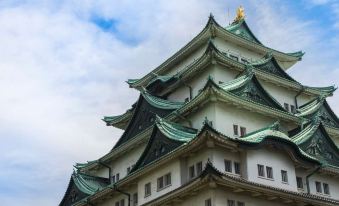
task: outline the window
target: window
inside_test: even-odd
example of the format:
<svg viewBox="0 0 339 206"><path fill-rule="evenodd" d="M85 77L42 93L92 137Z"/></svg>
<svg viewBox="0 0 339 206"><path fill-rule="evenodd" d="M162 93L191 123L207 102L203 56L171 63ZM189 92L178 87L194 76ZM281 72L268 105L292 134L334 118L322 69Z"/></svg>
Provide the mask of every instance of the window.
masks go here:
<svg viewBox="0 0 339 206"><path fill-rule="evenodd" d="M330 193L329 189L329 185L327 183L323 183L323 187L324 193L325 194L329 195Z"/></svg>
<svg viewBox="0 0 339 206"><path fill-rule="evenodd" d="M284 102L284 107L286 111L289 111L289 104L285 103Z"/></svg>
<svg viewBox="0 0 339 206"><path fill-rule="evenodd" d="M240 127L240 135L241 137L246 135L246 128L244 127Z"/></svg>
<svg viewBox="0 0 339 206"><path fill-rule="evenodd" d="M234 162L234 170L235 174L240 174L240 163L236 162Z"/></svg>
<svg viewBox="0 0 339 206"><path fill-rule="evenodd" d="M228 172L232 172L232 162L230 160L226 160L224 161L225 163L225 171Z"/></svg>
<svg viewBox="0 0 339 206"><path fill-rule="evenodd" d="M133 195L133 206L137 206L138 202L138 195L139 194L135 193Z"/></svg>
<svg viewBox="0 0 339 206"><path fill-rule="evenodd" d="M169 173L165 175L164 178L164 185L165 187L171 185L171 173Z"/></svg>
<svg viewBox="0 0 339 206"><path fill-rule="evenodd" d="M123 199L121 200L120 201L120 206L125 206L125 200Z"/></svg>
<svg viewBox="0 0 339 206"><path fill-rule="evenodd" d="M237 205L238 206L245 206L245 203L243 202L239 202L238 200Z"/></svg>
<svg viewBox="0 0 339 206"><path fill-rule="evenodd" d="M234 135L237 136L239 135L238 129L238 125L233 125Z"/></svg>
<svg viewBox="0 0 339 206"><path fill-rule="evenodd" d="M257 165L258 169L258 176L263 177L265 177L264 166L259 164Z"/></svg>
<svg viewBox="0 0 339 206"><path fill-rule="evenodd" d="M150 182L146 184L145 185L145 197L152 195L151 194L151 183Z"/></svg>
<svg viewBox="0 0 339 206"><path fill-rule="evenodd" d="M189 178L191 179L195 177L195 170L194 166L195 165L189 167Z"/></svg>
<svg viewBox="0 0 339 206"><path fill-rule="evenodd" d="M157 181L157 189L160 190L164 188L164 177L162 176L158 178Z"/></svg>
<svg viewBox="0 0 339 206"><path fill-rule="evenodd" d="M129 166L127 169L127 174L129 174L131 169Z"/></svg>
<svg viewBox="0 0 339 206"><path fill-rule="evenodd" d="M120 177L120 174L118 172L116 175L116 181L119 181Z"/></svg>
<svg viewBox="0 0 339 206"><path fill-rule="evenodd" d="M205 206L212 206L211 199L207 199L206 201L205 199Z"/></svg>
<svg viewBox="0 0 339 206"><path fill-rule="evenodd" d="M294 105L290 105L290 108L292 113L296 113L295 106Z"/></svg>
<svg viewBox="0 0 339 206"><path fill-rule="evenodd" d="M270 167L266 166L266 170L267 178L269 178L273 179L273 171L272 167Z"/></svg>
<svg viewBox="0 0 339 206"><path fill-rule="evenodd" d="M288 183L286 182L288 182L288 178L287 171L283 170L281 170L281 172L282 182Z"/></svg>
<svg viewBox="0 0 339 206"><path fill-rule="evenodd" d="M299 189L303 189L303 182L302 177L296 177L297 187Z"/></svg>
<svg viewBox="0 0 339 206"><path fill-rule="evenodd" d="M112 178L112 183L115 183L116 181L115 175L113 175Z"/></svg>
<svg viewBox="0 0 339 206"><path fill-rule="evenodd" d="M115 201L115 206L120 206L120 202L118 200L116 203Z"/></svg>
<svg viewBox="0 0 339 206"><path fill-rule="evenodd" d="M227 200L227 206L235 206L235 201L233 200Z"/></svg>
<svg viewBox="0 0 339 206"><path fill-rule="evenodd" d="M202 162L198 162L196 165L196 167L197 173L196 171L197 175L200 175L202 172Z"/></svg>
<svg viewBox="0 0 339 206"><path fill-rule="evenodd" d="M322 193L322 190L321 183L317 181L315 182L316 188L316 192L321 193Z"/></svg>

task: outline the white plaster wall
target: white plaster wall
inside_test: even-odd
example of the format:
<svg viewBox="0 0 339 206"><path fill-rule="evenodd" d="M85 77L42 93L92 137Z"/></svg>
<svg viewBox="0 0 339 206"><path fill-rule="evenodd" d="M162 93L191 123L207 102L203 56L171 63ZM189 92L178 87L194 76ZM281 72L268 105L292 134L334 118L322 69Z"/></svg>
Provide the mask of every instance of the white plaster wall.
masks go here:
<svg viewBox="0 0 339 206"><path fill-rule="evenodd" d="M201 90L205 85L209 76L213 78L216 83L220 83L218 81L227 82L234 79L238 73L237 71L230 69L220 65L214 64L216 65L210 65L202 70L200 73L189 80L185 81L185 85L186 84L192 87L193 91L193 98L199 94L199 90ZM175 101L184 101L188 96L189 98L189 88L186 86L182 85L175 90L168 96L168 100Z"/></svg>
<svg viewBox="0 0 339 206"><path fill-rule="evenodd" d="M146 148L146 143L144 143L136 147L131 150L125 152L124 154L108 163L105 163L112 167L112 175L119 173L120 179L121 179L127 175L127 168L133 166L139 158L144 150L145 146ZM91 171L91 174L96 176L103 177L108 177L108 169L103 167L98 170L94 171Z"/></svg>
<svg viewBox="0 0 339 206"><path fill-rule="evenodd" d="M271 95L283 106L284 106L284 103L288 103L290 105L294 105L295 107L295 97L298 93L299 92L286 88L287 87L278 86L270 82L259 80L261 84L267 92ZM299 107L309 101L313 100L314 97L308 95L302 94L297 97L298 105Z"/></svg>
<svg viewBox="0 0 339 206"><path fill-rule="evenodd" d="M173 160L173 161L166 164L155 171L149 173L138 180L138 194L139 202L138 200L139 205L143 204L169 192L181 186L180 171L180 161L178 160ZM159 191L157 191L157 178L158 178L168 173L171 173L171 185ZM148 182L151 182L151 195L146 197L145 198L144 187Z"/></svg>
<svg viewBox="0 0 339 206"><path fill-rule="evenodd" d="M214 39L215 44L218 49L224 52L231 52L237 54L238 54L242 57L244 57L248 59L255 60L262 58L265 54L261 54L256 51L252 51L248 49L240 47L232 42L226 40L219 37L218 37Z"/></svg>
<svg viewBox="0 0 339 206"><path fill-rule="evenodd" d="M196 195L192 196L187 197L189 198L184 199L184 201L179 203L175 203L175 205L180 206L205 206L205 200L211 198L212 202L212 206L213 205L213 201L215 198L215 193L213 189L206 189L199 192ZM222 205L225 206L226 206L226 204Z"/></svg>
<svg viewBox="0 0 339 206"><path fill-rule="evenodd" d="M316 173L317 174L312 175L309 179L310 192L311 194L315 194L321 196L327 197L339 200L339 179L329 175ZM306 176L312 173L312 169L311 171L307 171L304 169L299 169L301 168L297 169L296 170L296 176L302 177L303 179L303 183L304 189L301 191L306 193L307 191ZM315 183L317 181L318 181L322 183L326 183L329 184L330 191L330 195L328 195L321 193L317 193ZM322 189L323 191L323 186Z"/></svg>
<svg viewBox="0 0 339 206"><path fill-rule="evenodd" d="M235 193L228 191L220 189L216 189L218 190L215 190L215 200L213 205L216 206L226 206L227 204L227 200L232 200L244 202L246 206L285 206L286 204L276 202L263 199L240 194L239 193Z"/></svg>
<svg viewBox="0 0 339 206"><path fill-rule="evenodd" d="M204 53L206 49L207 45L206 43L199 48L187 56L180 62L178 63L169 70L164 74L161 75L173 75L180 71L184 69L189 65L193 63L193 62L201 57Z"/></svg>
<svg viewBox="0 0 339 206"><path fill-rule="evenodd" d="M191 121L192 125L192 127L197 129L201 129L203 125L203 123L206 117L210 121L212 121L213 126L216 122L215 116L216 118L215 112L216 106L215 108L215 103L212 103L210 102L200 106L202 106L202 107L198 109L191 112L187 118L188 119Z"/></svg>
<svg viewBox="0 0 339 206"><path fill-rule="evenodd" d="M217 130L231 137L235 136L234 135L233 128L233 124L237 124L237 125L246 127L247 133L253 132L254 131L268 126L276 121L275 119L268 117L258 113L252 112L242 109L240 109L233 105L220 102L216 104L216 122L214 125Z"/></svg>
<svg viewBox="0 0 339 206"><path fill-rule="evenodd" d="M289 190L293 191L297 191L295 167L293 162L290 158L286 152L281 151L274 149L270 149L263 148L256 150L247 150L247 158L248 180L251 181L271 186ZM265 165L265 176L267 176L266 171L266 166L273 167L273 180L265 178L259 177L258 174L257 164ZM288 177L288 183L283 183L281 180L281 170L287 171Z"/></svg>
<svg viewBox="0 0 339 206"><path fill-rule="evenodd" d="M236 152L232 152L224 148L221 148L217 147L213 149L213 157L211 161L213 162L213 166L217 168L219 171L224 172L225 172L225 165L224 160L231 160L232 162L232 172L234 175L234 162L239 162L241 165L241 161L240 154ZM240 169L243 170L243 168Z"/></svg>

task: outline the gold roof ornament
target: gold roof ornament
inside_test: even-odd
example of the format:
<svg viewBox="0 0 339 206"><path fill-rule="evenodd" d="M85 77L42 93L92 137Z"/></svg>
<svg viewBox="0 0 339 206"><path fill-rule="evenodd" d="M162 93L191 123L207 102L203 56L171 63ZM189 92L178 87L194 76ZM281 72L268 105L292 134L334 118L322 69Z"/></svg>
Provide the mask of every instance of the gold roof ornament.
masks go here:
<svg viewBox="0 0 339 206"><path fill-rule="evenodd" d="M245 17L245 12L243 7L241 6L237 8L236 18L235 18L234 22L238 22L244 19Z"/></svg>

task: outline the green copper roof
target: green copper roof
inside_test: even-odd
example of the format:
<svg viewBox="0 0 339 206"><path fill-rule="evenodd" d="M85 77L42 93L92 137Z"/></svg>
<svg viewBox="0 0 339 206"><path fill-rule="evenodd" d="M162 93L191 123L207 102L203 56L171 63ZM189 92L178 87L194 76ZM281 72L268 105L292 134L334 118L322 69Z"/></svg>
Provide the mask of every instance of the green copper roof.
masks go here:
<svg viewBox="0 0 339 206"><path fill-rule="evenodd" d="M160 109L164 109L168 110L177 109L181 107L186 103L182 102L175 102L167 100L157 97L154 96L150 94L146 91L142 91L141 93L142 95L148 103L155 107Z"/></svg>
<svg viewBox="0 0 339 206"><path fill-rule="evenodd" d="M103 121L106 122L107 125L118 125L124 122L128 122L131 118L133 114L133 108L126 111L126 112L120 115L114 116L104 116ZM125 126L117 126L117 127L122 129Z"/></svg>
<svg viewBox="0 0 339 206"><path fill-rule="evenodd" d="M317 159L325 166L330 165L335 167L339 167L339 149L329 136L326 131L321 122L319 120L312 122L305 128L291 138L293 142L297 144L300 148L311 156L315 157Z"/></svg>
<svg viewBox="0 0 339 206"><path fill-rule="evenodd" d="M263 104L280 110L285 111L285 109L264 89L256 78L254 73L252 69L251 68L247 68L244 75L241 76L231 81L221 84L218 85L219 87L228 92L230 92L239 96L243 98Z"/></svg>
<svg viewBox="0 0 339 206"><path fill-rule="evenodd" d="M335 113L332 110L328 104L326 100L327 95L320 95L320 96L309 102L303 105L299 108L298 107L296 115L299 116L304 117L309 119L309 121L314 121L315 119L319 119L324 125L332 127L339 128L339 120Z"/></svg>
<svg viewBox="0 0 339 206"><path fill-rule="evenodd" d="M328 95L328 96L333 94L334 91L336 91L337 87L334 85L330 86L324 87L316 87L304 86L304 89L307 90L315 90L319 91L324 95Z"/></svg>
<svg viewBox="0 0 339 206"><path fill-rule="evenodd" d="M233 23L225 28L226 30L235 34L241 37L254 42L262 45L262 43L257 39L248 26L245 20L244 19Z"/></svg>
<svg viewBox="0 0 339 206"><path fill-rule="evenodd" d="M250 133L241 138L237 138L237 141L240 141L254 143L259 143L263 141L268 138L280 140L287 142L295 146L295 148L298 148L298 152L303 156L308 159L310 159L314 161L317 161L317 159L309 155L299 148L287 135L279 130L280 125L279 122L275 122L275 123L264 128Z"/></svg>
<svg viewBox="0 0 339 206"><path fill-rule="evenodd" d="M166 120L157 116L156 121L156 125L159 130L166 136L174 140L185 142L189 141L195 137L197 133L197 130L192 128L185 127L180 124L173 123Z"/></svg>
<svg viewBox="0 0 339 206"><path fill-rule="evenodd" d="M108 181L108 179L98 177L90 176L85 174L79 173L74 172L72 175L72 180L73 178L74 183L80 191L86 194L91 195L93 194L99 190L105 187L109 184Z"/></svg>
<svg viewBox="0 0 339 206"><path fill-rule="evenodd" d="M126 82L131 85L139 81L141 79L128 79Z"/></svg>
<svg viewBox="0 0 339 206"><path fill-rule="evenodd" d="M271 52L269 53L268 53L261 59L254 62L251 62L250 65L257 69L279 76L288 80L291 81L298 83L296 80L295 80L283 70L279 64L276 59L272 54Z"/></svg>

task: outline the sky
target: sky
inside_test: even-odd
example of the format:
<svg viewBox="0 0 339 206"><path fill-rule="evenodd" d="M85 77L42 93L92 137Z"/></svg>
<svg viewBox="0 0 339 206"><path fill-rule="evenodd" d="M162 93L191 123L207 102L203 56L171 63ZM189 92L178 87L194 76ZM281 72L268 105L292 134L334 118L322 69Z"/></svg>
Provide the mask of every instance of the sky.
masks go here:
<svg viewBox="0 0 339 206"><path fill-rule="evenodd" d="M58 205L65 191L75 163L99 158L110 150L123 131L105 125L100 119L106 115L118 115L129 109L138 97L138 91L129 88L125 81L130 78L140 78L160 64L183 46L203 29L211 12L220 24L226 26L234 17L236 8L242 4L245 8L247 22L258 39L269 47L286 52L302 51L306 52L304 59L287 71L295 78L306 85L319 86L339 85L339 0L245 0L241 1L207 0L175 0L167 1L137 0L0 0L0 150L0 199L1 205L51 206ZM335 113L339 114L339 95L336 94L328 100ZM227 14L230 10L230 19Z"/></svg>

